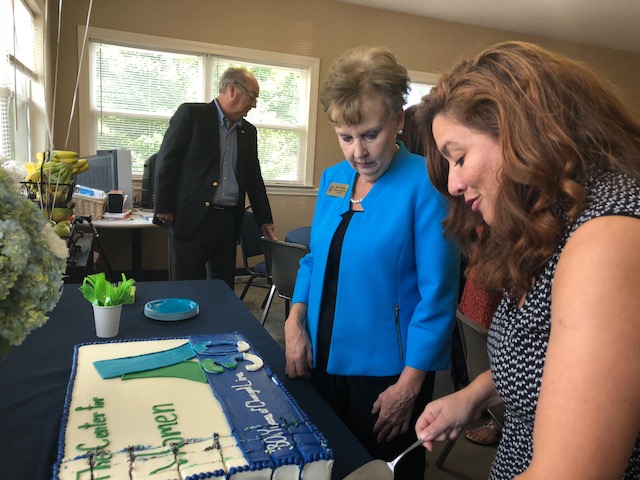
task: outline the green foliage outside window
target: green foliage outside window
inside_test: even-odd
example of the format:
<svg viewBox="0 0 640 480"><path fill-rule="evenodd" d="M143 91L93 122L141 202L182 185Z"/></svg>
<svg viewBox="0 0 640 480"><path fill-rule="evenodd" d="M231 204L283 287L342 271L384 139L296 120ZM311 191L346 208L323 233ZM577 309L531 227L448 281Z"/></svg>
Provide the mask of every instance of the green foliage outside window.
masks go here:
<svg viewBox="0 0 640 480"><path fill-rule="evenodd" d="M181 103L211 101L218 93L217 79L230 66L243 66L252 72L260 84L260 93L256 107L246 118L258 128L259 154L263 175L267 183L294 184L303 182L308 117L307 70L226 60L203 54L179 54L97 43L93 45L91 61L92 69L91 104L97 123L97 149L125 148L132 151L132 168L134 173L141 173L145 160L159 149L171 117ZM206 86L204 78L211 78L212 85Z"/></svg>

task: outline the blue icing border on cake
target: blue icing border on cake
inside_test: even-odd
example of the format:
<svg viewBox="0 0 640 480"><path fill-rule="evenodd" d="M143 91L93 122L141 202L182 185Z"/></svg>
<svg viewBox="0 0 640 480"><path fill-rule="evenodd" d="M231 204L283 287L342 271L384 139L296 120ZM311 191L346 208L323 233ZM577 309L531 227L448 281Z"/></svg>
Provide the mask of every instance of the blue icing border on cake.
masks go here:
<svg viewBox="0 0 640 480"><path fill-rule="evenodd" d="M72 367L66 391L59 435L58 434L57 460L53 467L52 479L57 479L59 475L59 470L64 457L65 437L71 402L71 395L77 371L77 358L79 345L75 345L73 350ZM88 456L85 454L73 458L78 459L82 457Z"/></svg>
<svg viewBox="0 0 640 480"><path fill-rule="evenodd" d="M246 362L240 361L236 370L226 370L221 374L205 373L215 398L220 402L223 411L233 428L233 433L246 460L249 464L242 467L231 467L228 472L218 470L185 477L185 480L198 480L202 478L223 477L230 478L237 472L260 470L264 468L276 468L282 465L300 465L313 461L334 459L333 449L329 448L325 437L309 419L297 402L267 365L255 372L248 372L245 368ZM57 480L64 455L64 442L71 403L71 397L77 372L78 351L82 346L134 342L146 342L162 340L186 340L192 345L208 340L241 341L250 342L239 332L191 336L142 338L87 342L74 345L71 372L66 392L60 431L58 437L57 460L53 467L53 480ZM257 407L258 403L239 407L232 401L234 392L237 396L242 391L253 394L261 387L272 387L271 382L279 388L275 392L271 392L263 407ZM267 454L264 440L265 435L281 432L289 446L285 448L276 446ZM275 399L280 406L279 416L265 419L265 413L259 411L269 405L269 414ZM243 439L253 438L263 443L262 451L254 445L249 452L244 448ZM237 383L238 372L244 372L241 377L252 383L244 391L241 387L234 389L230 388ZM225 378L226 395L222 396L211 385L212 380L218 386L220 378ZM296 434L305 435L304 445L296 443ZM251 408L259 408L251 412L250 419L239 413L245 412ZM198 354L194 349L194 356L200 360L209 356ZM252 344L249 352L261 357ZM317 443L311 444L309 432L317 439ZM73 459L88 458L88 453L74 457ZM270 426L271 432L262 432L265 426ZM261 390L257 395L264 395ZM241 432L247 434L244 438Z"/></svg>

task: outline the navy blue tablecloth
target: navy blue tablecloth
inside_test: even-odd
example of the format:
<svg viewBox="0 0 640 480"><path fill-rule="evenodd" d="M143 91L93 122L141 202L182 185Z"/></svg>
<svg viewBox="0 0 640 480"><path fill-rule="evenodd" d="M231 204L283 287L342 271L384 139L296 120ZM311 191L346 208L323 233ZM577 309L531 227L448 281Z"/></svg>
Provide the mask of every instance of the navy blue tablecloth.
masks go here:
<svg viewBox="0 0 640 480"><path fill-rule="evenodd" d="M0 462L3 478L50 479L56 456L61 417L71 366L74 344L97 341L91 305L81 296L77 285L66 284L61 300L44 326L31 333L22 345L13 349L0 365ZM259 322L223 281L216 280L176 282L138 282L135 304L123 306L119 335L115 339L170 337L239 331L248 339L312 420L326 436L335 453L335 460L332 479L340 479L372 458L305 379L288 379L284 374L284 352ZM186 298L199 302L201 312L191 319L176 322L158 321L147 318L143 312L145 304L152 300L171 297Z"/></svg>

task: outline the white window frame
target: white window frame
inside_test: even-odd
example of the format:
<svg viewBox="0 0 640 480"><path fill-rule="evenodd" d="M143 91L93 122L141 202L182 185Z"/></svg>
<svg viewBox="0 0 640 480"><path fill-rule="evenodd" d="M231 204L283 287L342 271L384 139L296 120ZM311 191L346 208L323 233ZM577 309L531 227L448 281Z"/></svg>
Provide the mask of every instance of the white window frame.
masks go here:
<svg viewBox="0 0 640 480"><path fill-rule="evenodd" d="M277 189L285 193L313 186L314 157L316 136L317 106L320 62L318 58L220 45L105 29L80 25L78 29L78 58L82 60L78 92L79 110L79 149L84 155L97 151L97 120L90 108L89 73L89 57L87 49L82 54L82 47L86 30L88 40L101 41L107 43L116 43L126 46L198 54L209 54L228 57L249 63L271 64L286 67L306 68L309 72L307 86L309 99L306 142L303 154L305 158L302 164L303 172L301 171L302 185L283 186L273 182L266 182L270 191ZM212 82L208 80L206 87L211 98L215 97L217 93L211 92Z"/></svg>
<svg viewBox="0 0 640 480"><path fill-rule="evenodd" d="M44 66L43 59L43 24L45 5L43 0L12 0L16 2L21 2L33 17L34 33L34 60L35 64L30 67L25 65L11 53L9 58L10 68L20 73L16 74L23 77L23 88L15 91L16 84L6 88L1 86L3 96L19 108L18 116L1 128L10 128L16 119L18 131L9 132L9 137L13 136L16 147L14 160L20 162L35 161L35 151L44 150L47 144L46 121L43 75ZM41 145L37 148L32 146Z"/></svg>
<svg viewBox="0 0 640 480"><path fill-rule="evenodd" d="M411 83L422 84L434 86L439 82L440 74L431 73L412 70L408 70L408 74L411 80ZM414 104L419 102L420 100L409 103L408 101L404 108L406 108Z"/></svg>

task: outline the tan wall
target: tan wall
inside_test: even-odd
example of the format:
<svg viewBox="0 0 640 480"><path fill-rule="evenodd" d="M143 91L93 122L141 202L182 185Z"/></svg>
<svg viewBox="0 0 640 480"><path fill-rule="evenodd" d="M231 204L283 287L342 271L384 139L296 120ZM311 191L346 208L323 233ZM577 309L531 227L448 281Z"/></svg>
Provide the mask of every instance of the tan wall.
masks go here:
<svg viewBox="0 0 640 480"><path fill-rule="evenodd" d="M244 0L240 2L225 2L218 0L111 0L103 2L94 2L90 26L202 42L316 57L320 58L320 83L325 77L331 61L349 47L364 44L379 44L392 48L401 64L410 70L439 73L447 70L461 59L475 54L491 44L505 40L519 40L532 41L590 64L619 88L620 93L632 108L640 113L640 55L614 50L484 28L470 26L354 5L331 0ZM55 144L64 144L72 100L78 61L77 26L86 24L87 0L66 0L63 4L56 114ZM287 196L270 194L279 237L291 228L310 223L315 200L313 196ZM317 185L322 171L342 158L334 133L319 107L315 157L314 184ZM77 149L79 144L77 107L71 127L68 149ZM52 26L57 24L57 3L49 1ZM55 29L50 28L51 42L55 45Z"/></svg>

